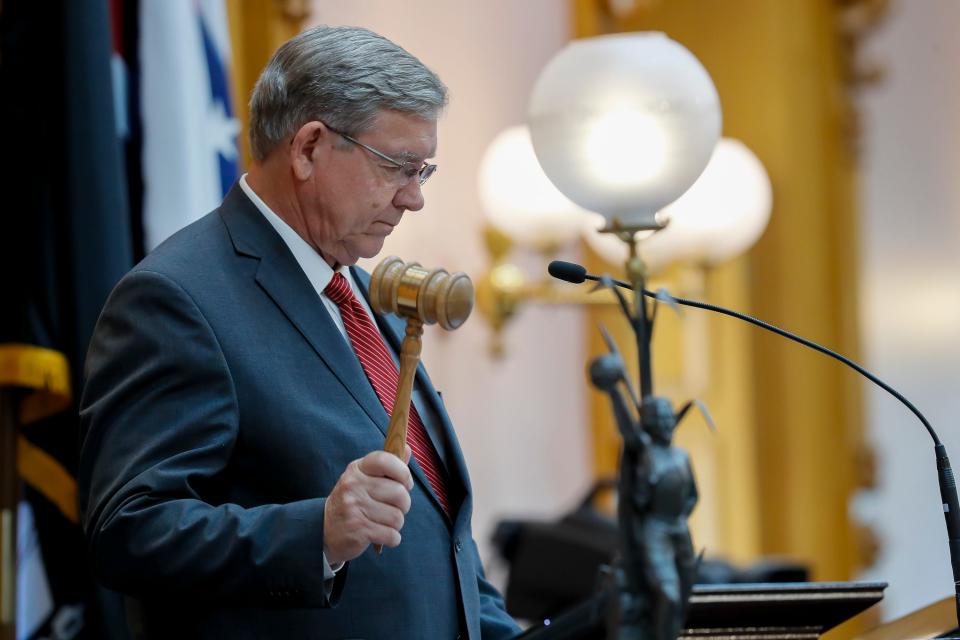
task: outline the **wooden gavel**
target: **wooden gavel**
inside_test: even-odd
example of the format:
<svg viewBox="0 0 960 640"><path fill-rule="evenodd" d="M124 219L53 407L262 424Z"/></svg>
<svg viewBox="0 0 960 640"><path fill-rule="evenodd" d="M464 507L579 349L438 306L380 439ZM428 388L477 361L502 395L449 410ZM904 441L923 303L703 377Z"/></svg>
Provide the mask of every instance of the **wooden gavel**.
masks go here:
<svg viewBox="0 0 960 640"><path fill-rule="evenodd" d="M426 270L416 262L406 263L394 256L388 256L372 272L369 290L372 309L379 314L392 313L406 319L406 329L401 349L398 388L385 443L385 450L403 459L413 384L421 352L423 325L436 324L447 330L454 330L461 326L471 313L474 302L474 287L468 276L459 272L452 274L443 269Z"/></svg>
<svg viewBox="0 0 960 640"><path fill-rule="evenodd" d="M398 388L383 449L402 459L405 449L412 390L421 352L423 325L437 323L446 330L455 330L470 316L474 302L474 290L471 280L462 272L451 274L440 268L428 270L414 262L406 263L394 256L388 256L372 272L369 290L371 305L377 314L393 313L406 319L406 329L401 348ZM382 552L382 545L374 545L378 554Z"/></svg>

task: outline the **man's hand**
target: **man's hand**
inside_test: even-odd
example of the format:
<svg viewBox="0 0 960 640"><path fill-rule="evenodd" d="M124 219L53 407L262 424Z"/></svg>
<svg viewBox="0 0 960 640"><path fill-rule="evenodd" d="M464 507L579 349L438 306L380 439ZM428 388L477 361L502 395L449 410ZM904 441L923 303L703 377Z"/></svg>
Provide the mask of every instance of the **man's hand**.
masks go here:
<svg viewBox="0 0 960 640"><path fill-rule="evenodd" d="M389 547L397 547L401 541L400 531L404 523L404 516L410 509L413 480L408 466L411 450L406 446L404 460L384 451L375 451L349 464L326 501L324 509L324 552L329 563L333 565L356 558L371 544L379 544Z"/></svg>

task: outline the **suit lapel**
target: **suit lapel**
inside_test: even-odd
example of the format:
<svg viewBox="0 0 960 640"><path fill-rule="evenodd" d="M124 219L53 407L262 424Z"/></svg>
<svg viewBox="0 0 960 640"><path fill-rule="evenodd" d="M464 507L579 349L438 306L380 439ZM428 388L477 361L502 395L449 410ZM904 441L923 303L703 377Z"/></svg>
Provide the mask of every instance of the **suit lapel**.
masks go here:
<svg viewBox="0 0 960 640"><path fill-rule="evenodd" d="M343 338L313 287L282 239L236 183L225 199L221 209L221 215L238 253L260 260L255 277L256 281L297 329L382 433L387 433L388 417L347 341Z"/></svg>

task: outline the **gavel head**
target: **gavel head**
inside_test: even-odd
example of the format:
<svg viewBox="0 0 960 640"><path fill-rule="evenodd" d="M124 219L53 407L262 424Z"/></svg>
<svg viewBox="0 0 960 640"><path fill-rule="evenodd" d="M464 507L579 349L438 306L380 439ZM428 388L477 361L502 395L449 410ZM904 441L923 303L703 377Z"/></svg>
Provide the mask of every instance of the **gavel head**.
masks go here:
<svg viewBox="0 0 960 640"><path fill-rule="evenodd" d="M451 274L440 268L428 270L414 262L406 263L394 256L388 256L373 271L370 284L370 299L373 310L379 314L393 313L399 316L417 318L425 324L438 324L446 330L456 329L470 316L474 302L474 287L468 276L459 272Z"/></svg>

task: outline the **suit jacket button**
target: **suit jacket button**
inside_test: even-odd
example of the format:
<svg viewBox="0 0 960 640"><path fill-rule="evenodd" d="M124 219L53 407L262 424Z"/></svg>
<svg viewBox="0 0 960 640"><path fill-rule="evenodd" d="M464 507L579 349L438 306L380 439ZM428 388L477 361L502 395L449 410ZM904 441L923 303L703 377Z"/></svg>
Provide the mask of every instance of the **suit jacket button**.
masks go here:
<svg viewBox="0 0 960 640"><path fill-rule="evenodd" d="M455 546L455 550L458 554L462 549L462 543L460 538L456 538L454 546Z"/></svg>

